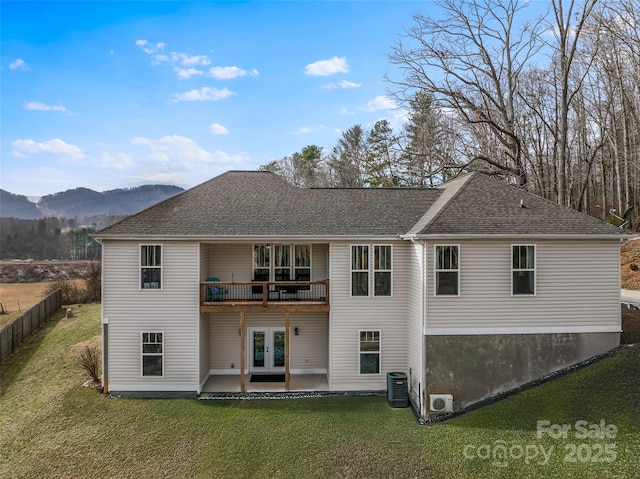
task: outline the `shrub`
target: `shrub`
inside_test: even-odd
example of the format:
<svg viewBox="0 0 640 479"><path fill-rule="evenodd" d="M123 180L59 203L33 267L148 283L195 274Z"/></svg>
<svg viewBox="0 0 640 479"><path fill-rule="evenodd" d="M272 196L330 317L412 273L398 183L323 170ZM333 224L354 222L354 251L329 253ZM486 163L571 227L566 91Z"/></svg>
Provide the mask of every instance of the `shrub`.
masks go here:
<svg viewBox="0 0 640 479"><path fill-rule="evenodd" d="M92 380L97 384L101 384L100 375L101 351L96 345L87 345L81 351L77 359L77 365L88 373Z"/></svg>
<svg viewBox="0 0 640 479"><path fill-rule="evenodd" d="M87 294L85 289L80 287L77 280L56 280L58 281L51 282L46 290L46 294L50 294L59 289L61 290L61 300L63 305L77 304L86 302Z"/></svg>

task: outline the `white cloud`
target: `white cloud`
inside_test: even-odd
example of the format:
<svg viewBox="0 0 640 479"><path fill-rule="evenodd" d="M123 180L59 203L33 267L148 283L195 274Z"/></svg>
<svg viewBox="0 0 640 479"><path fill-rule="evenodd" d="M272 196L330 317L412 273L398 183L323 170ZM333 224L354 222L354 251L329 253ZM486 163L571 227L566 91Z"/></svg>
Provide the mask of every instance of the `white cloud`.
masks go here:
<svg viewBox="0 0 640 479"><path fill-rule="evenodd" d="M173 97L173 102L186 101L217 101L222 100L236 94L226 87L221 90L206 86L201 88L187 91L183 93L176 93Z"/></svg>
<svg viewBox="0 0 640 479"><path fill-rule="evenodd" d="M291 133L296 134L308 134L321 129L325 129L327 127L324 125L315 125L317 126L313 126L309 127L307 126L299 127Z"/></svg>
<svg viewBox="0 0 640 479"><path fill-rule="evenodd" d="M343 80L344 81L336 82L331 82L324 86L324 88L329 89L341 89L358 88L362 86L362 84Z"/></svg>
<svg viewBox="0 0 640 479"><path fill-rule="evenodd" d="M15 149L12 153L16 156L32 155L39 154L47 154L63 158L80 159L84 158L85 154L83 150L75 145L71 145L58 138L54 138L43 142L36 142L32 139L24 140L19 139L11 142L11 146Z"/></svg>
<svg viewBox="0 0 640 479"><path fill-rule="evenodd" d="M382 110L390 110L396 108L397 106L393 100L385 96L377 96L372 100L368 102L366 107L362 108L363 110L372 112Z"/></svg>
<svg viewBox="0 0 640 479"><path fill-rule="evenodd" d="M24 108L28 110L47 111L61 112L63 113L72 114L67 108L62 105L49 105L45 103L41 102L29 102L25 104Z"/></svg>
<svg viewBox="0 0 640 479"><path fill-rule="evenodd" d="M222 125L218 123L212 123L209 128L209 129L212 134L219 135L223 135L228 134L228 132L227 128Z"/></svg>
<svg viewBox="0 0 640 479"><path fill-rule="evenodd" d="M326 60L322 60L309 64L305 68L305 74L313 76L327 76L339 73L348 73L348 65L345 57L340 57L334 56L333 58Z"/></svg>
<svg viewBox="0 0 640 479"><path fill-rule="evenodd" d="M238 77L250 75L251 76L258 76L259 72L255 69L251 71L247 71L236 66L227 66L223 67L219 66L210 68L207 74L208 77L212 77L217 79L226 80L233 79Z"/></svg>
<svg viewBox="0 0 640 479"><path fill-rule="evenodd" d="M12 70L29 70L29 66L27 64L23 59L19 58L17 58L17 59L10 63L9 65L9 69Z"/></svg>
<svg viewBox="0 0 640 479"><path fill-rule="evenodd" d="M203 71L193 68L199 66L205 66L212 63L207 55L193 55L188 53L176 52L171 52L165 53L165 42L159 42L154 44L144 39L140 39L135 42L142 51L150 56L152 65L157 65L166 64L172 66L180 78L184 79L188 79L195 75L204 75Z"/></svg>
<svg viewBox="0 0 640 479"><path fill-rule="evenodd" d="M347 108L343 107L342 109L341 107L340 114L343 115L355 115L355 112L351 111L350 112Z"/></svg>
<svg viewBox="0 0 640 479"><path fill-rule="evenodd" d="M102 153L102 159L104 166L115 169L120 171L128 169L134 166L135 162L133 158L129 155L125 153L118 153L113 155L106 153Z"/></svg>
<svg viewBox="0 0 640 479"><path fill-rule="evenodd" d="M178 69L177 71L179 78L184 79L188 79L195 75L203 75L203 72L194 68L189 68L185 69Z"/></svg>

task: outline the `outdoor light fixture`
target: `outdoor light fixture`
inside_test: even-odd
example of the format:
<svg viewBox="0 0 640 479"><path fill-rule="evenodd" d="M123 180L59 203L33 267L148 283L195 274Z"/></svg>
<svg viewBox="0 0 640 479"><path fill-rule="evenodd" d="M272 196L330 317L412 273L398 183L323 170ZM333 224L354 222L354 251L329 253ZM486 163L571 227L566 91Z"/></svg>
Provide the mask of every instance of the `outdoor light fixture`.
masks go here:
<svg viewBox="0 0 640 479"><path fill-rule="evenodd" d="M297 336L299 333L298 327L295 327L294 330L294 334Z"/></svg>

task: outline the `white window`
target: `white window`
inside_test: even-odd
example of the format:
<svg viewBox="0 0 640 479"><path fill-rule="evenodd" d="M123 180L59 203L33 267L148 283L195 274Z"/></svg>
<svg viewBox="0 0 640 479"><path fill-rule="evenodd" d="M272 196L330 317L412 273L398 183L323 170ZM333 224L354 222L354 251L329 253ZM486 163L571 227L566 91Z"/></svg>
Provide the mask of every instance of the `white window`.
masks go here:
<svg viewBox="0 0 640 479"><path fill-rule="evenodd" d="M459 295L459 245L435 245L435 295L440 296L448 295L453 296Z"/></svg>
<svg viewBox="0 0 640 479"><path fill-rule="evenodd" d="M309 244L294 245L295 250L294 253L295 260L294 267L294 281L311 281L311 245Z"/></svg>
<svg viewBox="0 0 640 479"><path fill-rule="evenodd" d="M375 330L373 331L359 331L359 370L360 374L380 374L380 353L381 349L380 344L380 330Z"/></svg>
<svg viewBox="0 0 640 479"><path fill-rule="evenodd" d="M363 245L351 245L351 296L369 296L369 246Z"/></svg>
<svg viewBox="0 0 640 479"><path fill-rule="evenodd" d="M164 336L163 332L142 332L142 342L141 346L142 356L142 377L162 377L164 368L163 366L164 360Z"/></svg>
<svg viewBox="0 0 640 479"><path fill-rule="evenodd" d="M141 245L140 250L140 285L141 289L162 289L162 245Z"/></svg>
<svg viewBox="0 0 640 479"><path fill-rule="evenodd" d="M392 249L391 245L351 245L351 296L392 296ZM373 250L373 255L369 254Z"/></svg>
<svg viewBox="0 0 640 479"><path fill-rule="evenodd" d="M311 281L311 244L255 244L253 247L253 281Z"/></svg>
<svg viewBox="0 0 640 479"><path fill-rule="evenodd" d="M512 295L535 295L536 271L535 266L536 262L535 245L512 245Z"/></svg>

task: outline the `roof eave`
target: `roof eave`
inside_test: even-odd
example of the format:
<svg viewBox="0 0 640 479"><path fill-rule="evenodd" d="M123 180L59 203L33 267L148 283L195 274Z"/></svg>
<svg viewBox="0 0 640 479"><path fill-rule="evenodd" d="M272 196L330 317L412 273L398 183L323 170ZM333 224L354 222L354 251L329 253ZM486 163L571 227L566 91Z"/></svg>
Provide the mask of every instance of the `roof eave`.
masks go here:
<svg viewBox="0 0 640 479"><path fill-rule="evenodd" d="M387 241L400 239L401 235L396 233L387 235L276 235L149 235L115 234L93 235L94 239L100 242L107 240L130 241L188 241L209 242L249 241L257 242L299 241L312 242L343 241Z"/></svg>
<svg viewBox="0 0 640 479"><path fill-rule="evenodd" d="M458 239L505 239L516 238L539 239L612 239L623 240L637 237L637 235L629 233L611 234L544 234L504 233L506 234L419 234L401 235L401 239L408 240Z"/></svg>

